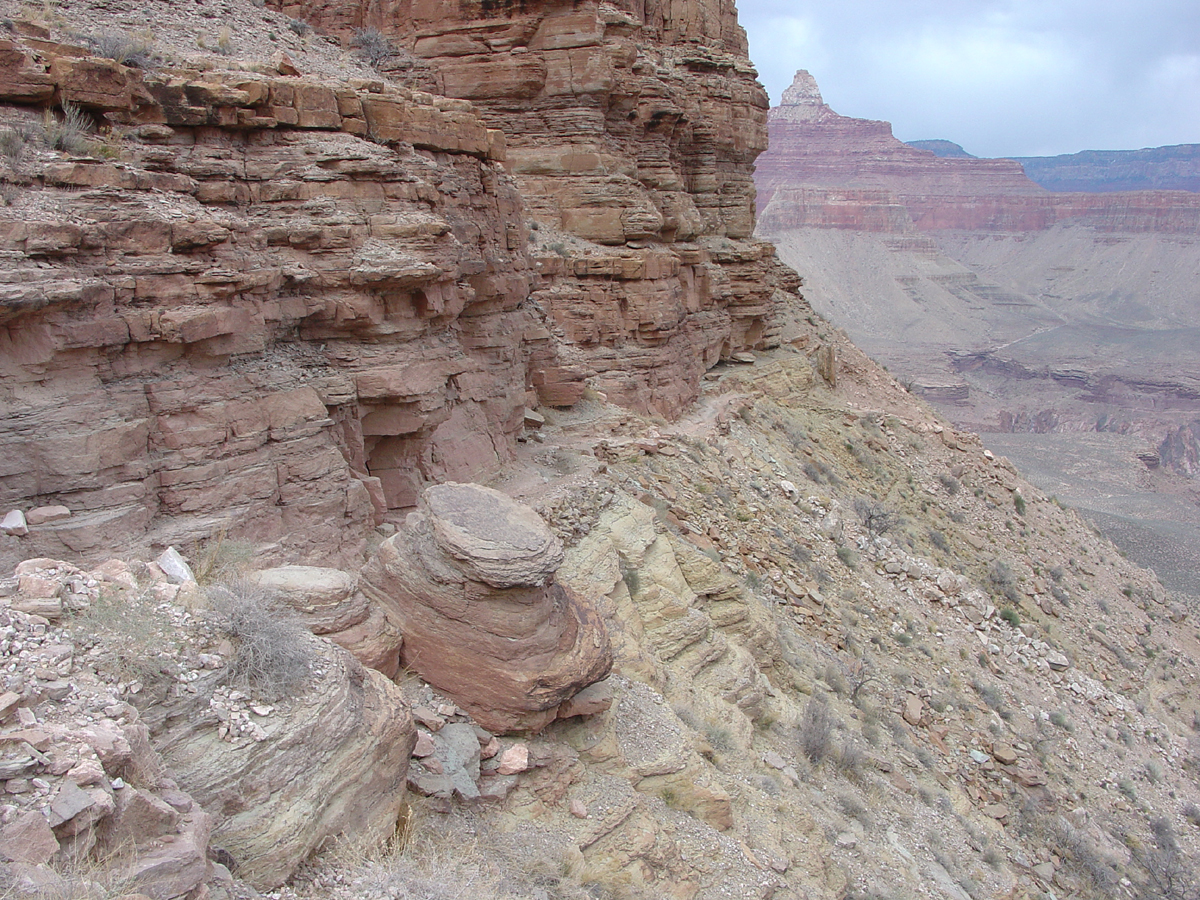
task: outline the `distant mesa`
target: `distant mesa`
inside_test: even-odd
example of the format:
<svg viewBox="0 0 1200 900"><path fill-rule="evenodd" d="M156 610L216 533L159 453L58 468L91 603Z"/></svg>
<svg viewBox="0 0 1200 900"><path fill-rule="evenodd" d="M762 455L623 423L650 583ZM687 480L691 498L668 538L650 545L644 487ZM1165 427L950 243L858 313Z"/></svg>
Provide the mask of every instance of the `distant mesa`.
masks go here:
<svg viewBox="0 0 1200 900"><path fill-rule="evenodd" d="M1181 191L1200 192L1200 144L1185 144L1126 151L1104 151L1090 150L1060 156L1017 158L1031 179L1048 190L1059 192Z"/></svg>
<svg viewBox="0 0 1200 900"><path fill-rule="evenodd" d="M1044 231L1059 225L1080 225L1106 232L1133 234L1160 233L1195 234L1200 226L1200 147L1191 146L1122 153L1093 152L1064 157L1019 160L976 158L948 139L904 143L895 137L888 122L840 116L825 103L814 77L801 69L777 106L768 113L769 149L756 160L760 234L770 237L795 228L811 227L896 234L963 232L1022 233ZM1154 190L1134 190L1145 184Z"/></svg>
<svg viewBox="0 0 1200 900"><path fill-rule="evenodd" d="M965 151L962 146L952 141L940 139L905 142L911 147L931 152L941 158L964 158L973 159L979 158Z"/></svg>

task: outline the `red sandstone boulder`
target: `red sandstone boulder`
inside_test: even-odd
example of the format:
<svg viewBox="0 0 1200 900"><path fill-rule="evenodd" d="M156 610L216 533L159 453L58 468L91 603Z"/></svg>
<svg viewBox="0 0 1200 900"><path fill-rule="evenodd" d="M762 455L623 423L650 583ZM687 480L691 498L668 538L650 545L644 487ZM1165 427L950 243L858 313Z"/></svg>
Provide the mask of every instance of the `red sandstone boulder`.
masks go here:
<svg viewBox="0 0 1200 900"><path fill-rule="evenodd" d="M361 589L403 632L402 662L452 698L486 728L497 733L539 729L555 718L562 703L609 673L612 657L606 628L592 603L555 581L555 573L563 558L562 545L535 512L499 492L479 485L449 483L428 488L423 496L421 510L410 515L404 527L383 545L362 573Z"/></svg>

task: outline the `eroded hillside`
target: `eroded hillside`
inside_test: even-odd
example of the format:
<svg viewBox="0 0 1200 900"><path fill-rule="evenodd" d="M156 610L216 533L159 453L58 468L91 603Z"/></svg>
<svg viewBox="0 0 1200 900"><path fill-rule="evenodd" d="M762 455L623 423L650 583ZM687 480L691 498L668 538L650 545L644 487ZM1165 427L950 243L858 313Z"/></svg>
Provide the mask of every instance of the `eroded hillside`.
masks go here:
<svg viewBox="0 0 1200 900"><path fill-rule="evenodd" d="M5 522L4 558L22 561L0 585L0 876L13 896L385 898L785 898L1192 897L1200 812L1196 629L1160 584L966 433L951 428L809 308L768 244L753 240L749 166L762 142L762 102L731 3L653 6L286 6L293 18L247 3L214 9L86 3L14 17L4 53L5 177L5 502L23 514ZM118 26L143 42L139 57L108 58L101 32Z"/></svg>

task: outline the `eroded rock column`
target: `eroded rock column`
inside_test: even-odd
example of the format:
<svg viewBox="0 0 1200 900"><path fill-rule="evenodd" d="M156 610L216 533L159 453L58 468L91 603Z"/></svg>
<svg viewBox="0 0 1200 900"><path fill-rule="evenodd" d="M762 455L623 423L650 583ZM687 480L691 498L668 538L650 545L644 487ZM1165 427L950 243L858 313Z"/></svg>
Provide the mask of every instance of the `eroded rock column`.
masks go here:
<svg viewBox="0 0 1200 900"><path fill-rule="evenodd" d="M384 543L363 572L361 589L404 634L401 663L450 696L483 726L497 733L540 729L555 718L560 704L610 672L612 657L607 631L594 605L554 579L563 558L563 546L533 510L492 489L472 484L447 483L426 489L418 512L411 513L402 529Z"/></svg>

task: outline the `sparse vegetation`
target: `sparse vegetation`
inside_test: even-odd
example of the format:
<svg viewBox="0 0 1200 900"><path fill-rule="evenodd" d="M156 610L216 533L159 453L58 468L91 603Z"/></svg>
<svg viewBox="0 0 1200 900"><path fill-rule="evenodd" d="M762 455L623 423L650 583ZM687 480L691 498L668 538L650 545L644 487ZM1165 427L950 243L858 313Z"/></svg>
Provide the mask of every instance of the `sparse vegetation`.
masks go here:
<svg viewBox="0 0 1200 900"><path fill-rule="evenodd" d="M864 498L858 498L853 505L859 521L872 538L877 538L889 532L899 524L899 516L881 502Z"/></svg>
<svg viewBox="0 0 1200 900"><path fill-rule="evenodd" d="M944 553L949 553L951 548L949 542L944 534L940 531L936 529L930 528L927 532L927 536L932 546Z"/></svg>
<svg viewBox="0 0 1200 900"><path fill-rule="evenodd" d="M812 763L818 764L833 752L833 733L836 719L825 703L815 697L807 702L796 730L798 744L801 751Z"/></svg>
<svg viewBox="0 0 1200 900"><path fill-rule="evenodd" d="M1049 714L1049 721L1057 727L1067 731L1073 730L1073 727L1064 712L1060 711L1055 711Z"/></svg>
<svg viewBox="0 0 1200 900"><path fill-rule="evenodd" d="M176 638L169 624L156 612L154 599L149 594L108 590L101 591L99 598L72 620L72 629L77 635L96 643L101 670L123 682L132 684L151 681L161 675L160 669L165 660L174 660L178 650Z"/></svg>
<svg viewBox="0 0 1200 900"><path fill-rule="evenodd" d="M217 625L233 642L234 652L225 669L225 675L231 685L275 699L290 696L300 691L309 680L315 655L310 637L291 610L272 600L263 589L243 578L208 588L208 604Z"/></svg>
<svg viewBox="0 0 1200 900"><path fill-rule="evenodd" d="M135 37L123 31L111 30L103 30L94 34L85 35L82 39L94 54L114 60L122 65L149 70L153 63L153 51L149 40Z"/></svg>
<svg viewBox="0 0 1200 900"><path fill-rule="evenodd" d="M62 104L62 115L57 115L51 110L46 110L43 121L43 139L48 148L74 155L83 155L90 149L91 143L89 137L93 124L89 116L73 103L66 101Z"/></svg>
<svg viewBox="0 0 1200 900"><path fill-rule="evenodd" d="M374 68L378 68L389 59L395 55L396 51L390 40L377 29L372 27L355 29L351 42L351 46L357 49L360 56Z"/></svg>

